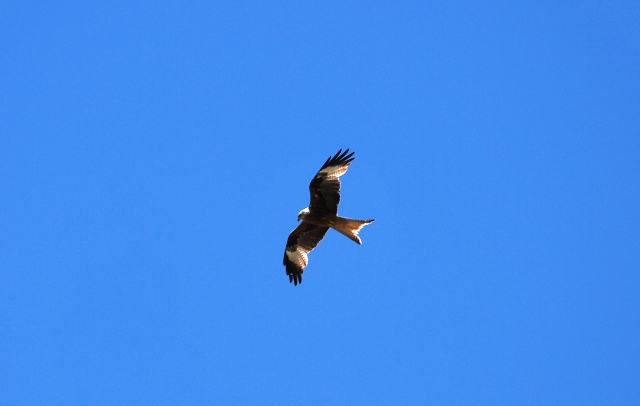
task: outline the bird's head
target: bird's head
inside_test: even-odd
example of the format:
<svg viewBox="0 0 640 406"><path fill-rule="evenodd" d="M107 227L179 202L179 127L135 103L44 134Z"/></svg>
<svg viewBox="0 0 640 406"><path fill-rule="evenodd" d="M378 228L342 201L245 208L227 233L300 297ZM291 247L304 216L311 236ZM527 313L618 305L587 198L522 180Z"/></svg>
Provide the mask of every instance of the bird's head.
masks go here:
<svg viewBox="0 0 640 406"><path fill-rule="evenodd" d="M298 221L303 220L309 213L309 208L307 207L300 211L298 215Z"/></svg>

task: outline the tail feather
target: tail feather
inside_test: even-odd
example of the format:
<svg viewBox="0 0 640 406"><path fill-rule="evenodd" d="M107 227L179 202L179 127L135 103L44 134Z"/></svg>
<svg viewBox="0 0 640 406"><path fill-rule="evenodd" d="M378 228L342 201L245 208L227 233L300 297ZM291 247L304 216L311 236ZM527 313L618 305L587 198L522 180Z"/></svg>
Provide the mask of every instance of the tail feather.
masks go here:
<svg viewBox="0 0 640 406"><path fill-rule="evenodd" d="M375 221L374 219L368 220L362 220L352 219L341 217L337 217L333 228L337 231L341 233L349 238L359 244L363 244L358 234L361 229L366 225L371 223Z"/></svg>

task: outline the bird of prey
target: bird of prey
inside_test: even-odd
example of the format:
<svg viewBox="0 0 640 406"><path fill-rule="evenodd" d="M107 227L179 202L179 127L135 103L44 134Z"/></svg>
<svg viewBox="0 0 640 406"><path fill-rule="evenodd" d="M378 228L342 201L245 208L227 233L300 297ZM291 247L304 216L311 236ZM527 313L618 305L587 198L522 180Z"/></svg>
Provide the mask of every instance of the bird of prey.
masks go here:
<svg viewBox="0 0 640 406"><path fill-rule="evenodd" d="M364 226L373 222L375 220L359 220L346 218L338 216L337 210L340 199L340 182L339 177L346 172L350 164L354 159L354 152L349 153L349 149L343 152L341 148L333 157L329 157L311 181L309 186L311 199L308 207L300 211L298 215L298 221L303 220L291 233L288 238L283 260L289 280L296 285L302 282L302 275L308 263L308 253L315 248L325 235L329 228L332 228L359 244L363 243L357 234Z"/></svg>

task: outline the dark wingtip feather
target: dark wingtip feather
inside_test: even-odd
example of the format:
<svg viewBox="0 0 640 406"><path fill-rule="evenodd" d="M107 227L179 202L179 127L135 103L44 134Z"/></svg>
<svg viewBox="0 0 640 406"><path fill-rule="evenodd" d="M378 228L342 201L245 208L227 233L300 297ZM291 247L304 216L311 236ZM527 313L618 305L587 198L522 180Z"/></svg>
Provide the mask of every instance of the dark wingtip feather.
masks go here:
<svg viewBox="0 0 640 406"><path fill-rule="evenodd" d="M331 156L327 159L323 165L322 164L321 170L331 165L342 164L348 164L355 159L353 156L356 151L349 153L349 147L343 152L341 148L333 157Z"/></svg>
<svg viewBox="0 0 640 406"><path fill-rule="evenodd" d="M355 154L355 152L351 152L349 155L349 148L348 148L338 157L338 161L341 162L348 163L356 159L351 157Z"/></svg>
<svg viewBox="0 0 640 406"><path fill-rule="evenodd" d="M297 286L297 284L302 282L302 275L300 274L292 273L288 273L290 283L294 283L294 286Z"/></svg>
<svg viewBox="0 0 640 406"><path fill-rule="evenodd" d="M299 282L300 284L302 280L301 275L293 274L288 276L290 277L290 283L293 282L295 287Z"/></svg>

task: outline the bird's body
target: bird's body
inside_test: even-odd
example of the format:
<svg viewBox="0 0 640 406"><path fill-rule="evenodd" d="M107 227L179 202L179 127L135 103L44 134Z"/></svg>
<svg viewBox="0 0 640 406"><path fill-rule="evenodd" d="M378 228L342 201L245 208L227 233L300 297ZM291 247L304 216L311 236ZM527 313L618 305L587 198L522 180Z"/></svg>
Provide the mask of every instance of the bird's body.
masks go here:
<svg viewBox="0 0 640 406"><path fill-rule="evenodd" d="M298 213L298 220L302 221L298 227L292 231L288 238L283 261L290 281L296 285L302 281L302 274L308 263L308 253L315 248L325 235L329 228L332 228L358 243L362 243L358 233L361 228L375 220L357 220L338 216L337 210L340 199L340 184L339 177L346 172L354 155L347 150L343 153L341 149L335 156L329 158L314 177L309 186L311 197L310 205Z"/></svg>

